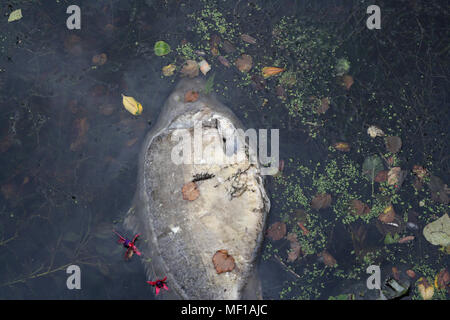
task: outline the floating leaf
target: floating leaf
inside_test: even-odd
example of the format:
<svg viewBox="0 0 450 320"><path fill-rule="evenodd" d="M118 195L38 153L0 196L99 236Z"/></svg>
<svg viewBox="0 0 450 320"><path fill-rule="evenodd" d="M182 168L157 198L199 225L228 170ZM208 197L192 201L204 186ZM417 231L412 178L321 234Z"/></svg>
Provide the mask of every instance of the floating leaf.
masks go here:
<svg viewBox="0 0 450 320"><path fill-rule="evenodd" d="M320 114L324 114L329 109L330 99L327 97L325 97L320 100L320 104L317 109L316 112Z"/></svg>
<svg viewBox="0 0 450 320"><path fill-rule="evenodd" d="M86 136L85 136L89 128L89 123L87 122L87 118L82 118L80 119L76 119L74 122L74 128L76 132L76 136L75 140L70 146L70 150L73 151L78 151L82 144L86 143Z"/></svg>
<svg viewBox="0 0 450 320"><path fill-rule="evenodd" d="M353 77L349 75L344 75L342 78L342 85L347 89L345 90L349 90L353 84L354 82Z"/></svg>
<svg viewBox="0 0 450 320"><path fill-rule="evenodd" d="M104 53L100 53L102 54L94 55L92 59L92 63L99 66L105 64L107 61L107 55Z"/></svg>
<svg viewBox="0 0 450 320"><path fill-rule="evenodd" d="M439 177L432 175L430 177L429 186L432 196L433 201L436 201L446 205L449 203L449 199L448 194L450 194L450 191L448 187Z"/></svg>
<svg viewBox="0 0 450 320"><path fill-rule="evenodd" d="M371 155L373 156L368 156L364 161L362 167L362 173L370 180L368 181L373 181L380 170L381 172L384 168L382 161L380 157L376 155Z"/></svg>
<svg viewBox="0 0 450 320"><path fill-rule="evenodd" d="M334 266L337 262L335 258L325 250L321 253L318 255L323 259L323 263L327 266L331 266L330 267Z"/></svg>
<svg viewBox="0 0 450 320"><path fill-rule="evenodd" d="M391 235L390 233L387 233L384 240L384 244L388 245L393 244L398 242L399 236L398 234Z"/></svg>
<svg viewBox="0 0 450 320"><path fill-rule="evenodd" d="M284 71L285 70L284 68L274 67L264 67L262 70L262 74L265 79L267 79L267 78L280 73Z"/></svg>
<svg viewBox="0 0 450 320"><path fill-rule="evenodd" d="M367 133L372 137L370 138L374 138L378 136L383 136L385 135L383 131L379 128L373 125L368 128Z"/></svg>
<svg viewBox="0 0 450 320"><path fill-rule="evenodd" d="M286 224L282 222L276 222L270 226L267 231L267 236L272 240L276 241L282 239L286 234Z"/></svg>
<svg viewBox="0 0 450 320"><path fill-rule="evenodd" d="M336 75L341 76L347 73L350 69L350 63L347 59L343 58L340 58L337 62L336 67Z"/></svg>
<svg viewBox="0 0 450 320"><path fill-rule="evenodd" d="M288 262L292 262L296 260L299 256L301 252L301 247L297 239L297 237L295 233L290 233L289 235L288 233L287 239L290 243L290 249L288 255Z"/></svg>
<svg viewBox="0 0 450 320"><path fill-rule="evenodd" d="M414 271L410 269L408 269L407 271L406 269L406 274L411 278L415 278L416 276L416 275Z"/></svg>
<svg viewBox="0 0 450 320"><path fill-rule="evenodd" d="M229 255L227 250L218 250L214 255L212 259L212 261L217 273L219 274L224 272L228 272L232 271L235 267L235 262L234 258L230 255Z"/></svg>
<svg viewBox="0 0 450 320"><path fill-rule="evenodd" d="M370 212L370 209L367 204L357 199L353 199L351 202L350 207L351 213L355 215L361 216L366 215Z"/></svg>
<svg viewBox="0 0 450 320"><path fill-rule="evenodd" d="M9 16L8 21L9 22L11 22L19 20L23 17L22 14L21 9L17 9L17 10L12 11Z"/></svg>
<svg viewBox="0 0 450 320"><path fill-rule="evenodd" d="M162 70L164 76L171 76L173 75L175 70L176 70L176 66L174 64L170 64L168 65L163 67Z"/></svg>
<svg viewBox="0 0 450 320"><path fill-rule="evenodd" d="M102 114L107 116L112 114L113 113L115 109L114 105L110 104L104 104L99 107L99 112Z"/></svg>
<svg viewBox="0 0 450 320"><path fill-rule="evenodd" d="M329 207L331 203L331 195L329 194L323 193L325 194L316 194L312 200L311 203L311 207L316 210L324 209Z"/></svg>
<svg viewBox="0 0 450 320"><path fill-rule="evenodd" d="M400 167L394 167L390 169L388 173L388 184L397 187L395 188L400 188L403 183L403 182L405 179L407 172L403 170L402 171Z"/></svg>
<svg viewBox="0 0 450 320"><path fill-rule="evenodd" d="M199 97L199 93L195 91L191 90L185 93L184 102L187 103L193 102L197 101Z"/></svg>
<svg viewBox="0 0 450 320"><path fill-rule="evenodd" d="M412 170L415 175L416 175L419 180L423 181L423 180L428 174L427 170L423 168L424 167L418 165L414 165Z"/></svg>
<svg viewBox="0 0 450 320"><path fill-rule="evenodd" d="M208 78L205 84L204 90L202 91L206 94L209 94L212 90L214 85L215 73Z"/></svg>
<svg viewBox="0 0 450 320"><path fill-rule="evenodd" d="M422 277L418 279L418 282L417 287L419 292L423 299L424 300L431 300L434 294L434 287L428 283L428 281L424 278Z"/></svg>
<svg viewBox="0 0 450 320"><path fill-rule="evenodd" d="M225 57L221 56L219 56L218 59L221 64L228 68L229 66L230 68L230 63Z"/></svg>
<svg viewBox="0 0 450 320"><path fill-rule="evenodd" d="M256 39L247 34L241 34L240 38L245 42L252 44L256 44Z"/></svg>
<svg viewBox="0 0 450 320"><path fill-rule="evenodd" d="M435 283L435 287L439 289L443 289L447 287L450 282L450 275L446 268L440 271L438 275L436 275Z"/></svg>
<svg viewBox="0 0 450 320"><path fill-rule="evenodd" d="M350 151L350 145L348 143L344 142L338 142L334 144L333 147L338 150L343 152L347 152Z"/></svg>
<svg viewBox="0 0 450 320"><path fill-rule="evenodd" d="M200 71L205 75L210 71L211 67L207 61L206 60L202 60L199 64Z"/></svg>
<svg viewBox="0 0 450 320"><path fill-rule="evenodd" d="M170 51L170 47L166 42L162 41L157 41L155 44L154 49L154 53L158 56L162 56L167 55Z"/></svg>
<svg viewBox="0 0 450 320"><path fill-rule="evenodd" d="M402 145L402 141L400 137L394 136L389 136L385 138L385 142L386 148L389 152L394 153L396 153L400 151Z"/></svg>
<svg viewBox="0 0 450 320"><path fill-rule="evenodd" d="M132 114L135 115L139 115L142 113L143 109L142 105L132 97L122 94L123 101L122 101L125 108L128 111Z"/></svg>
<svg viewBox="0 0 450 320"><path fill-rule="evenodd" d="M242 72L248 72L252 67L252 58L251 56L246 54L242 54L235 62L236 67Z"/></svg>
<svg viewBox="0 0 450 320"><path fill-rule="evenodd" d="M386 224L388 223L392 223L395 219L395 212L392 204L388 205L379 216L378 219L382 222Z"/></svg>
<svg viewBox="0 0 450 320"><path fill-rule="evenodd" d="M222 45L222 46L226 53L234 53L232 52L236 51L236 48L235 47L230 41L226 40L225 40Z"/></svg>
<svg viewBox="0 0 450 320"><path fill-rule="evenodd" d="M446 213L445 215L434 221L426 225L423 230L423 234L427 241L434 245L440 245L445 247L450 245L450 216Z"/></svg>
<svg viewBox="0 0 450 320"><path fill-rule="evenodd" d="M192 201L196 200L199 196L199 191L195 182L188 182L182 187L182 191L183 199L185 200Z"/></svg>
<svg viewBox="0 0 450 320"><path fill-rule="evenodd" d="M302 222L297 222L297 225L302 229L303 235L307 235L309 234L309 230L306 228Z"/></svg>
<svg viewBox="0 0 450 320"><path fill-rule="evenodd" d="M183 67L180 72L185 76L187 76L191 78L198 76L199 72L199 66L197 62L193 60L187 60L185 65Z"/></svg>
<svg viewBox="0 0 450 320"><path fill-rule="evenodd" d="M386 170L381 170L383 171L379 171L375 177L375 182L382 183L382 182L386 182L388 178L388 171Z"/></svg>
<svg viewBox="0 0 450 320"><path fill-rule="evenodd" d="M400 244L409 242L415 239L415 237L413 236L406 236L401 238L398 240L398 244L399 242Z"/></svg>

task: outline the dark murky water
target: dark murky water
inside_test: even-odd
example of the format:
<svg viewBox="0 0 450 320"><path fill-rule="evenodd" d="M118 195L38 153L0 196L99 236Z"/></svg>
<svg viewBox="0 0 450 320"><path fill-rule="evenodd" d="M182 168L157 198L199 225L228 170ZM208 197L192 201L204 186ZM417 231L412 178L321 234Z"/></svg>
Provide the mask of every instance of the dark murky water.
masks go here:
<svg viewBox="0 0 450 320"><path fill-rule="evenodd" d="M204 3L195 1L105 1L77 1L82 11L82 30L67 30L66 25L68 3L64 1L2 1L0 11L0 142L0 299L153 299L153 289L147 285L143 267L137 258L124 263L122 248L117 245L111 232L112 227L118 227L131 202L135 189L138 153L144 136L156 119L163 103L179 76L163 77L160 69L171 62L181 65L176 53L158 58L153 52L154 42L165 39L174 50L182 41L201 41L191 32L193 22L186 15L199 12ZM235 83L237 70L226 69L214 61L216 91L229 87L221 100L239 116L248 128L280 128L280 157L285 160L285 175L296 175L295 164L287 159L308 159L314 163L326 161L329 156L327 146L341 140L361 139L372 119L379 119L374 106L395 104L381 88L385 76L377 67L390 60L391 51L380 46L401 46L424 38L405 39L398 33L399 43L385 43L397 38L395 34L380 40L378 51L367 48L365 25L365 5L360 6L360 16L355 16L357 4L350 1L219 1L221 10L231 12L232 22L240 26L240 33L256 34L268 44L264 54L270 53L272 29L282 16L293 15L300 17L307 12L328 14L323 18L341 26L352 41L353 46L344 45L359 92L344 92L334 99L336 106L347 104L359 106L338 112L327 120L337 123L314 140L308 137L308 131L298 120L289 117L280 100L266 89L255 93ZM403 68L393 67L390 77L398 79L397 100L403 91L423 89L421 113L404 114L402 125L417 126L404 140L403 149L409 149L403 165L425 164L447 184L449 176L448 137L448 47L437 45L428 49L441 48L440 69L421 59L428 56L417 49L418 60L404 60L408 67L436 78L434 83L413 84L402 81ZM292 286L292 292L302 292L302 286L294 272L290 272L278 261L272 257L260 261L264 297L268 299L293 298L287 294L280 296L280 290ZM351 269L352 238L345 226L336 222L333 245L327 248L346 271ZM320 280L323 284L321 299L341 293L352 283L325 274ZM66 266L78 264L82 271L82 290L67 290L66 285ZM439 25L440 17L430 5L429 25L422 26L426 31L433 30L438 34L430 39L437 42L442 34L449 34L448 25ZM141 116L133 117L121 105L121 92L137 98L145 108ZM285 208L282 197L280 202L274 199L268 224L278 221ZM418 246L397 255L435 250L422 238ZM273 180L269 180L269 194L280 200L282 191ZM22 20L7 23L10 11L21 8L23 16ZM268 61L259 50L245 47L259 64ZM386 15L391 19L397 11L403 15L407 9L386 5ZM92 58L105 52L108 60L102 65L94 65ZM289 242L274 243L284 260ZM376 245L380 237L374 226L366 232ZM437 269L448 266L448 255L439 261ZM346 24L359 24L360 28L351 32L345 29ZM425 2L411 1L411 11L417 6L426 6ZM357 126L362 136L348 136ZM385 119L385 123L374 123L388 128L393 120ZM321 267L315 254L309 262ZM372 88L364 87L368 78L372 78ZM355 154L356 161L362 164L363 155ZM267 95L269 103L263 109L261 105ZM353 122L342 120L353 114ZM312 293L306 297L318 298ZM369 98L376 94L376 101Z"/></svg>

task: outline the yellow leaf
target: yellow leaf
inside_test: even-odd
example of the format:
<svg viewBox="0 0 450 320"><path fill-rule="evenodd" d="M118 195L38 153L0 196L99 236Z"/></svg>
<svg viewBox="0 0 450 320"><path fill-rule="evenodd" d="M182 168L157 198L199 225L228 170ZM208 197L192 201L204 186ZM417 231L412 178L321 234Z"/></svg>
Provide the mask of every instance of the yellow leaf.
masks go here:
<svg viewBox="0 0 450 320"><path fill-rule="evenodd" d="M434 294L434 288L433 286L428 284L427 280L422 277L418 279L418 285L417 285L419 292L423 299L424 300L431 300Z"/></svg>
<svg viewBox="0 0 450 320"><path fill-rule="evenodd" d="M142 105L132 97L126 96L122 94L123 102L123 104L126 110L130 112L131 114L135 115L139 115L142 113L143 109Z"/></svg>
<svg viewBox="0 0 450 320"><path fill-rule="evenodd" d="M173 75L176 68L177 67L173 64L169 64L169 65L163 67L162 70L164 76L171 76Z"/></svg>
<svg viewBox="0 0 450 320"><path fill-rule="evenodd" d="M264 67L262 70L262 71L264 78L267 78L271 76L275 75L284 71L285 70L284 68L272 67Z"/></svg>

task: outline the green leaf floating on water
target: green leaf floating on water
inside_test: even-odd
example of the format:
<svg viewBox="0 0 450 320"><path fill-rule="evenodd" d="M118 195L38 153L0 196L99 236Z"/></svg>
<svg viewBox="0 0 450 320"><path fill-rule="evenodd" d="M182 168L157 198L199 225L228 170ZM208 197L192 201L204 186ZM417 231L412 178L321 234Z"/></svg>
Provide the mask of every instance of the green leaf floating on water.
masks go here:
<svg viewBox="0 0 450 320"><path fill-rule="evenodd" d="M205 84L204 91L205 94L207 94L211 92L214 85L214 83L215 73L208 78L208 79Z"/></svg>
<svg viewBox="0 0 450 320"><path fill-rule="evenodd" d="M388 233L385 238L384 241L385 244L387 245L395 243L397 243L400 237L399 234L394 234L393 236L389 233Z"/></svg>
<svg viewBox="0 0 450 320"><path fill-rule="evenodd" d="M155 43L154 50L155 54L158 56L162 56L167 55L170 51L170 45L163 41L158 41Z"/></svg>
<svg viewBox="0 0 450 320"><path fill-rule="evenodd" d="M424 237L428 241L434 245L441 245L445 247L450 245L450 216L446 213L445 215L434 221L426 225L423 230Z"/></svg>
<svg viewBox="0 0 450 320"><path fill-rule="evenodd" d="M374 180L378 172L383 170L384 168L382 161L380 157L376 155L374 155L367 157L364 161L362 167L363 173L370 181Z"/></svg>
<svg viewBox="0 0 450 320"><path fill-rule="evenodd" d="M8 21L9 22L11 22L19 20L22 18L22 14L21 9L17 9L17 10L12 11L9 16Z"/></svg>

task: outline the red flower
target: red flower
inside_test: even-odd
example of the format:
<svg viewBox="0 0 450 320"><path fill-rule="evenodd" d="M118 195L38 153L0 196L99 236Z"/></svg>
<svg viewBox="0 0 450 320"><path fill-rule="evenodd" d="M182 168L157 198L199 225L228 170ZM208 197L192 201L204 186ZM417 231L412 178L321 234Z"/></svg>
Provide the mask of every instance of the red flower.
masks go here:
<svg viewBox="0 0 450 320"><path fill-rule="evenodd" d="M155 281L147 281L147 283L153 286L155 286L156 295L158 295L161 288L162 289L169 290L169 289L166 284L167 277L164 277L162 280L158 279Z"/></svg>

